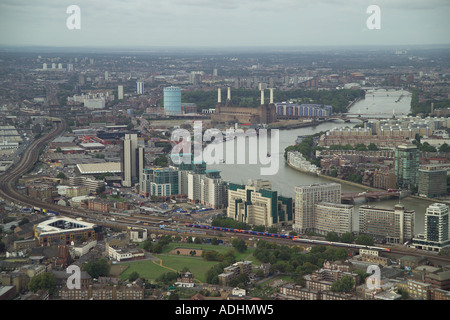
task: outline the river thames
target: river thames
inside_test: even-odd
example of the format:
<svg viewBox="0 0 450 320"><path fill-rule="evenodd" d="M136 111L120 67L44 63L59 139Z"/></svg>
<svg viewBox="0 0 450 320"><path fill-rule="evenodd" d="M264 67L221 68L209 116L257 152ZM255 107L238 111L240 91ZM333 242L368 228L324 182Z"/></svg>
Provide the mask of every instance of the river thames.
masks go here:
<svg viewBox="0 0 450 320"><path fill-rule="evenodd" d="M215 169L221 171L221 176L225 181L242 184L246 183L251 179L261 179L270 180L272 184L272 189L278 191L278 194L294 198L294 191L296 186L320 183L329 183L334 182L326 178L313 176L294 170L286 164L284 158L284 150L287 146L295 144L296 136L303 136L346 126L353 126L362 122L355 119L351 123L337 122L328 122L312 127L284 130L279 130L279 150L270 150L270 157L277 157L279 164L279 171L274 175L260 175L260 168L269 165L249 164L230 164L222 163L207 166L208 170ZM399 90L369 89L366 98L357 102L349 109L349 113L359 114L376 118L384 116L390 117L394 114L397 116L409 114L410 110L411 95L408 91ZM406 209L415 210L415 234L424 232L424 216L426 209L432 202L408 197L400 200ZM353 231L359 232L358 207L366 202L362 201L355 203L353 219ZM370 205L386 208L392 208L399 200L372 201ZM341 184L343 193L367 191L364 186L359 187ZM236 141L231 140L224 142L224 160L226 153L226 146L230 143L234 144L235 155L243 149L238 149ZM248 158L249 147L247 142L244 151Z"/></svg>

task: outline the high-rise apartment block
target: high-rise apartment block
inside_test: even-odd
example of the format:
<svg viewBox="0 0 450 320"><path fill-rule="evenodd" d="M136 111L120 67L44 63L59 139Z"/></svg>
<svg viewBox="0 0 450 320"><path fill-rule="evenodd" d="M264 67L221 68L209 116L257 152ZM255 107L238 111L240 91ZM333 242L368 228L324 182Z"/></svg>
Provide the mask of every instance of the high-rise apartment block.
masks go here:
<svg viewBox="0 0 450 320"><path fill-rule="evenodd" d="M325 184L315 184L307 186L299 186L295 188L295 215L293 229L299 232L305 232L308 230L314 230L315 224L315 218L316 204L322 202L336 203L340 205L341 199L341 185L337 183L329 183Z"/></svg>
<svg viewBox="0 0 450 320"><path fill-rule="evenodd" d="M144 82L140 81L137 81L136 84L136 93L139 94L144 94Z"/></svg>
<svg viewBox="0 0 450 320"><path fill-rule="evenodd" d="M413 190L417 189L418 181L420 155L419 151L416 145L399 145L395 150L395 170L397 185L398 188Z"/></svg>
<svg viewBox="0 0 450 320"><path fill-rule="evenodd" d="M119 85L118 88L118 100L123 100L124 96L123 85Z"/></svg>
<svg viewBox="0 0 450 320"><path fill-rule="evenodd" d="M423 234L419 234L416 238L414 238L412 243L415 248L432 251L439 251L446 247L450 246L449 221L449 208L446 204L440 203L434 203L427 208L425 216L425 229Z"/></svg>
<svg viewBox="0 0 450 320"><path fill-rule="evenodd" d="M155 196L161 198L169 198L180 194L179 191L178 171L172 168L144 168L141 173L140 182L140 194L147 197L151 196Z"/></svg>
<svg viewBox="0 0 450 320"><path fill-rule="evenodd" d="M126 187L131 187L135 183L139 181L140 174L144 167L144 148L138 146L138 139L137 134L125 134L124 139L121 144L121 163L122 181L122 185Z"/></svg>

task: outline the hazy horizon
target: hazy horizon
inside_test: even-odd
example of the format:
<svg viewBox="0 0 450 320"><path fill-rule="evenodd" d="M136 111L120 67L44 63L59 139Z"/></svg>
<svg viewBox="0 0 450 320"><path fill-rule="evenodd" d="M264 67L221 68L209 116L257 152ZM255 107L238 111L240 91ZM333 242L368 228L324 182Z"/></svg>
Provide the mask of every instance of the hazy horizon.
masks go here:
<svg viewBox="0 0 450 320"><path fill-rule="evenodd" d="M0 26L3 31L0 40L1 47L88 48L157 48L269 48L274 47L287 48L373 46L403 47L408 46L445 46L450 44L448 33L450 29L450 0L317 0L230 0L226 1L204 0L110 0L64 2L57 0L42 0L36 3L29 0L3 0L0 4ZM80 29L70 30L65 23L71 15L66 9L71 5L77 5L80 9ZM366 24L371 14L366 11L371 4L380 7L380 29L369 29Z"/></svg>

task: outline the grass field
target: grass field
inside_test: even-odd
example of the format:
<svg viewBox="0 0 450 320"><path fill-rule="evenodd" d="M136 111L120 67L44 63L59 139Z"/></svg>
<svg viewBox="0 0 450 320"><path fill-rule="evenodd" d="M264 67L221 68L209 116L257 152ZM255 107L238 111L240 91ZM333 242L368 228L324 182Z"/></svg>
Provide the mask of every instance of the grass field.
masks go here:
<svg viewBox="0 0 450 320"><path fill-rule="evenodd" d="M153 282L162 274L176 270L177 272L181 271L184 267L188 267L190 271L194 274L195 279L205 283L206 279L206 272L213 266L219 262L215 261L207 261L200 257L174 254L169 254L169 252L176 248L186 248L196 250L214 250L220 253L225 253L229 250L234 250L237 261L246 259L252 261L255 265L259 265L261 263L252 256L253 249L249 249L244 253L239 253L232 248L223 246L217 246L202 244L171 243L165 248L163 253L154 255L158 259L162 260L162 266L159 265L159 261L153 261L149 260L129 262L121 265L129 267L121 274L121 279L127 279L130 274L135 271L143 278Z"/></svg>

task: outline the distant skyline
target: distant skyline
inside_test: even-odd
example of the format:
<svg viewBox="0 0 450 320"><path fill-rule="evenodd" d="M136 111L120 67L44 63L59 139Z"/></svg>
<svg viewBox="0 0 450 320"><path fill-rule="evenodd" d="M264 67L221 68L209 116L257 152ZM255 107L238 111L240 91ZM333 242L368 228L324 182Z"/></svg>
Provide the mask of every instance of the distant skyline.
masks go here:
<svg viewBox="0 0 450 320"><path fill-rule="evenodd" d="M278 47L337 46L392 46L450 44L449 32L450 28L450 1L446 0L243 0L128 0L78 0L71 2L56 0L1 0L0 5L0 46L94 47L193 47ZM70 5L77 5L81 10L81 30L69 30L65 24L70 14L65 12ZM381 11L381 30L369 30L365 22L372 15L365 10L371 5L378 5Z"/></svg>

